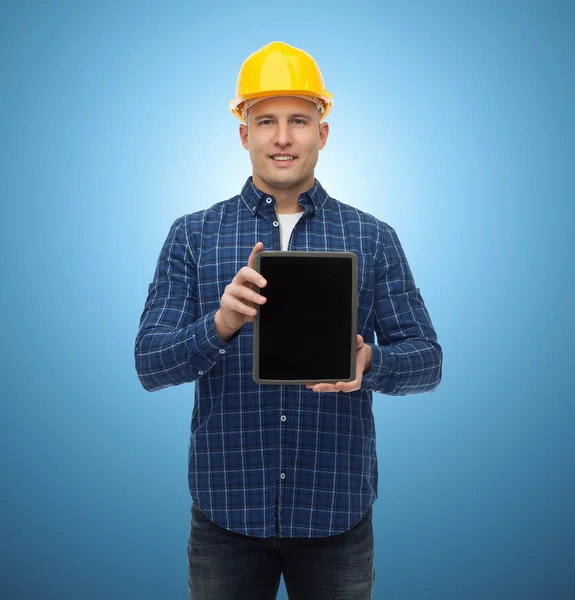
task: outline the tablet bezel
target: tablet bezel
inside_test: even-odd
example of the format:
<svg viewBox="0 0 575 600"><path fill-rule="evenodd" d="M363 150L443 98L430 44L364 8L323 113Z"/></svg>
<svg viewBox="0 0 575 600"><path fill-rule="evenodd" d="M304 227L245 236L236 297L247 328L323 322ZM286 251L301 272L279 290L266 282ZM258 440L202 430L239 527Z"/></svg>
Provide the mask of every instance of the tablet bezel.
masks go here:
<svg viewBox="0 0 575 600"><path fill-rule="evenodd" d="M292 379L288 380L262 379L259 375L259 349L260 315L259 309L254 319L253 338L253 380L260 385L300 385L322 383L352 382L356 377L357 319L358 259L356 253L345 251L340 252L326 251L260 251L255 255L254 270L261 273L261 259L267 257L274 258L278 257L283 259L296 258L320 258L324 259L337 258L349 258L352 263L351 302L352 315L350 337L350 357L351 373L349 378L341 379ZM265 288L256 287L255 291L260 294Z"/></svg>

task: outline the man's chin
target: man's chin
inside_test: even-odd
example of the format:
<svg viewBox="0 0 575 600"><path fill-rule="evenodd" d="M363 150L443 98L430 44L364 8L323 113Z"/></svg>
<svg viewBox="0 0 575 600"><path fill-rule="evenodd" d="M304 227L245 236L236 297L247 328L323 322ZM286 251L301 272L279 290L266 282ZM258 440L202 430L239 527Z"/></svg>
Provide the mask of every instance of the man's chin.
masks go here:
<svg viewBox="0 0 575 600"><path fill-rule="evenodd" d="M292 189L298 187L302 183L299 181L273 181L269 183L271 184L270 185L277 189L281 189L285 190Z"/></svg>

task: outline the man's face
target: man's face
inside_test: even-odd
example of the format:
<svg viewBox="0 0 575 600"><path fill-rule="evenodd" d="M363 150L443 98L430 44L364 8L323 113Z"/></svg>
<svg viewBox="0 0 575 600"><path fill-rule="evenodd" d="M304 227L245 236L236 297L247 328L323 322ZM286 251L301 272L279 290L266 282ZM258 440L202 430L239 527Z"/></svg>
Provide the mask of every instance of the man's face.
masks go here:
<svg viewBox="0 0 575 600"><path fill-rule="evenodd" d="M290 190L301 192L313 187L314 179L314 170L318 160L318 152L325 146L329 130L328 124L319 122L320 114L314 103L300 98L290 97L272 97L257 103L248 110L247 125L240 125L240 135L243 146L249 151L253 169L254 184L258 187L272 194L275 189ZM281 160L280 156L287 157Z"/></svg>

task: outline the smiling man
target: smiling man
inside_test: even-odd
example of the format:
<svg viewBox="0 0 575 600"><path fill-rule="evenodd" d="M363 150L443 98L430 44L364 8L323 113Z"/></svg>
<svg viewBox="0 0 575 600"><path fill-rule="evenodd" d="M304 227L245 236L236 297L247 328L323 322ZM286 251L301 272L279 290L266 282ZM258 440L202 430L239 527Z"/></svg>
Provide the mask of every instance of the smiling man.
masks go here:
<svg viewBox="0 0 575 600"><path fill-rule="evenodd" d="M143 387L150 391L187 382L196 382L189 448L189 488L192 500L188 554L190 599L197 600L274 600L282 573L290 600L366 600L372 597L374 570L372 506L377 497L378 474L372 400L373 393L399 395L432 392L441 381L442 349L394 229L370 215L331 197L313 175L319 154L328 140L329 128L325 119L333 104L315 60L304 51L276 41L251 54L241 66L231 110L242 122L239 128L241 143L249 152L253 170L238 196L176 219L161 250L140 323L135 346L136 369ZM358 321L355 381L309 386L256 384L252 376L253 319L266 298L255 291L267 284L253 268L256 253L264 250L355 252L358 258ZM306 297L302 292L301 310L306 311Z"/></svg>
<svg viewBox="0 0 575 600"><path fill-rule="evenodd" d="M259 189L275 196L278 213L290 213L303 212L303 207L298 205L299 195L314 187L314 170L318 160L319 151L325 146L330 128L326 122L320 123L320 112L316 105L309 100L290 96L281 96L254 100L247 105L252 107L246 111L249 125L240 124L240 135L243 146L249 151L253 170L253 184Z"/></svg>

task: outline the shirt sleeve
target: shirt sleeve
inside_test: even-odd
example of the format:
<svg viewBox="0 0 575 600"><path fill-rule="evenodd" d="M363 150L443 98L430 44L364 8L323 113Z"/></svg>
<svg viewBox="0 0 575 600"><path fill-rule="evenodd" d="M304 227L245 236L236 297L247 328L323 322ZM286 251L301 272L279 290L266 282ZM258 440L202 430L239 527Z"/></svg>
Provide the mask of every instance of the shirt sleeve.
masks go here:
<svg viewBox="0 0 575 600"><path fill-rule="evenodd" d="M375 318L375 328L378 344L372 344L372 358L370 370L362 376L362 389L392 395L402 395L431 392L439 385L442 373L442 350L419 290L415 284L408 262L395 231L386 224L381 224L376 242L375 270L376 284L374 304Z"/></svg>
<svg viewBox="0 0 575 600"><path fill-rule="evenodd" d="M139 379L144 388L149 391L159 390L165 387L193 381L205 374L233 345L238 333L228 342L224 342L216 332L214 317L217 310L197 317L197 276L196 263L188 241L186 226L188 216L181 217L174 222L160 253L153 280L149 286L148 293L135 343L135 364Z"/></svg>

